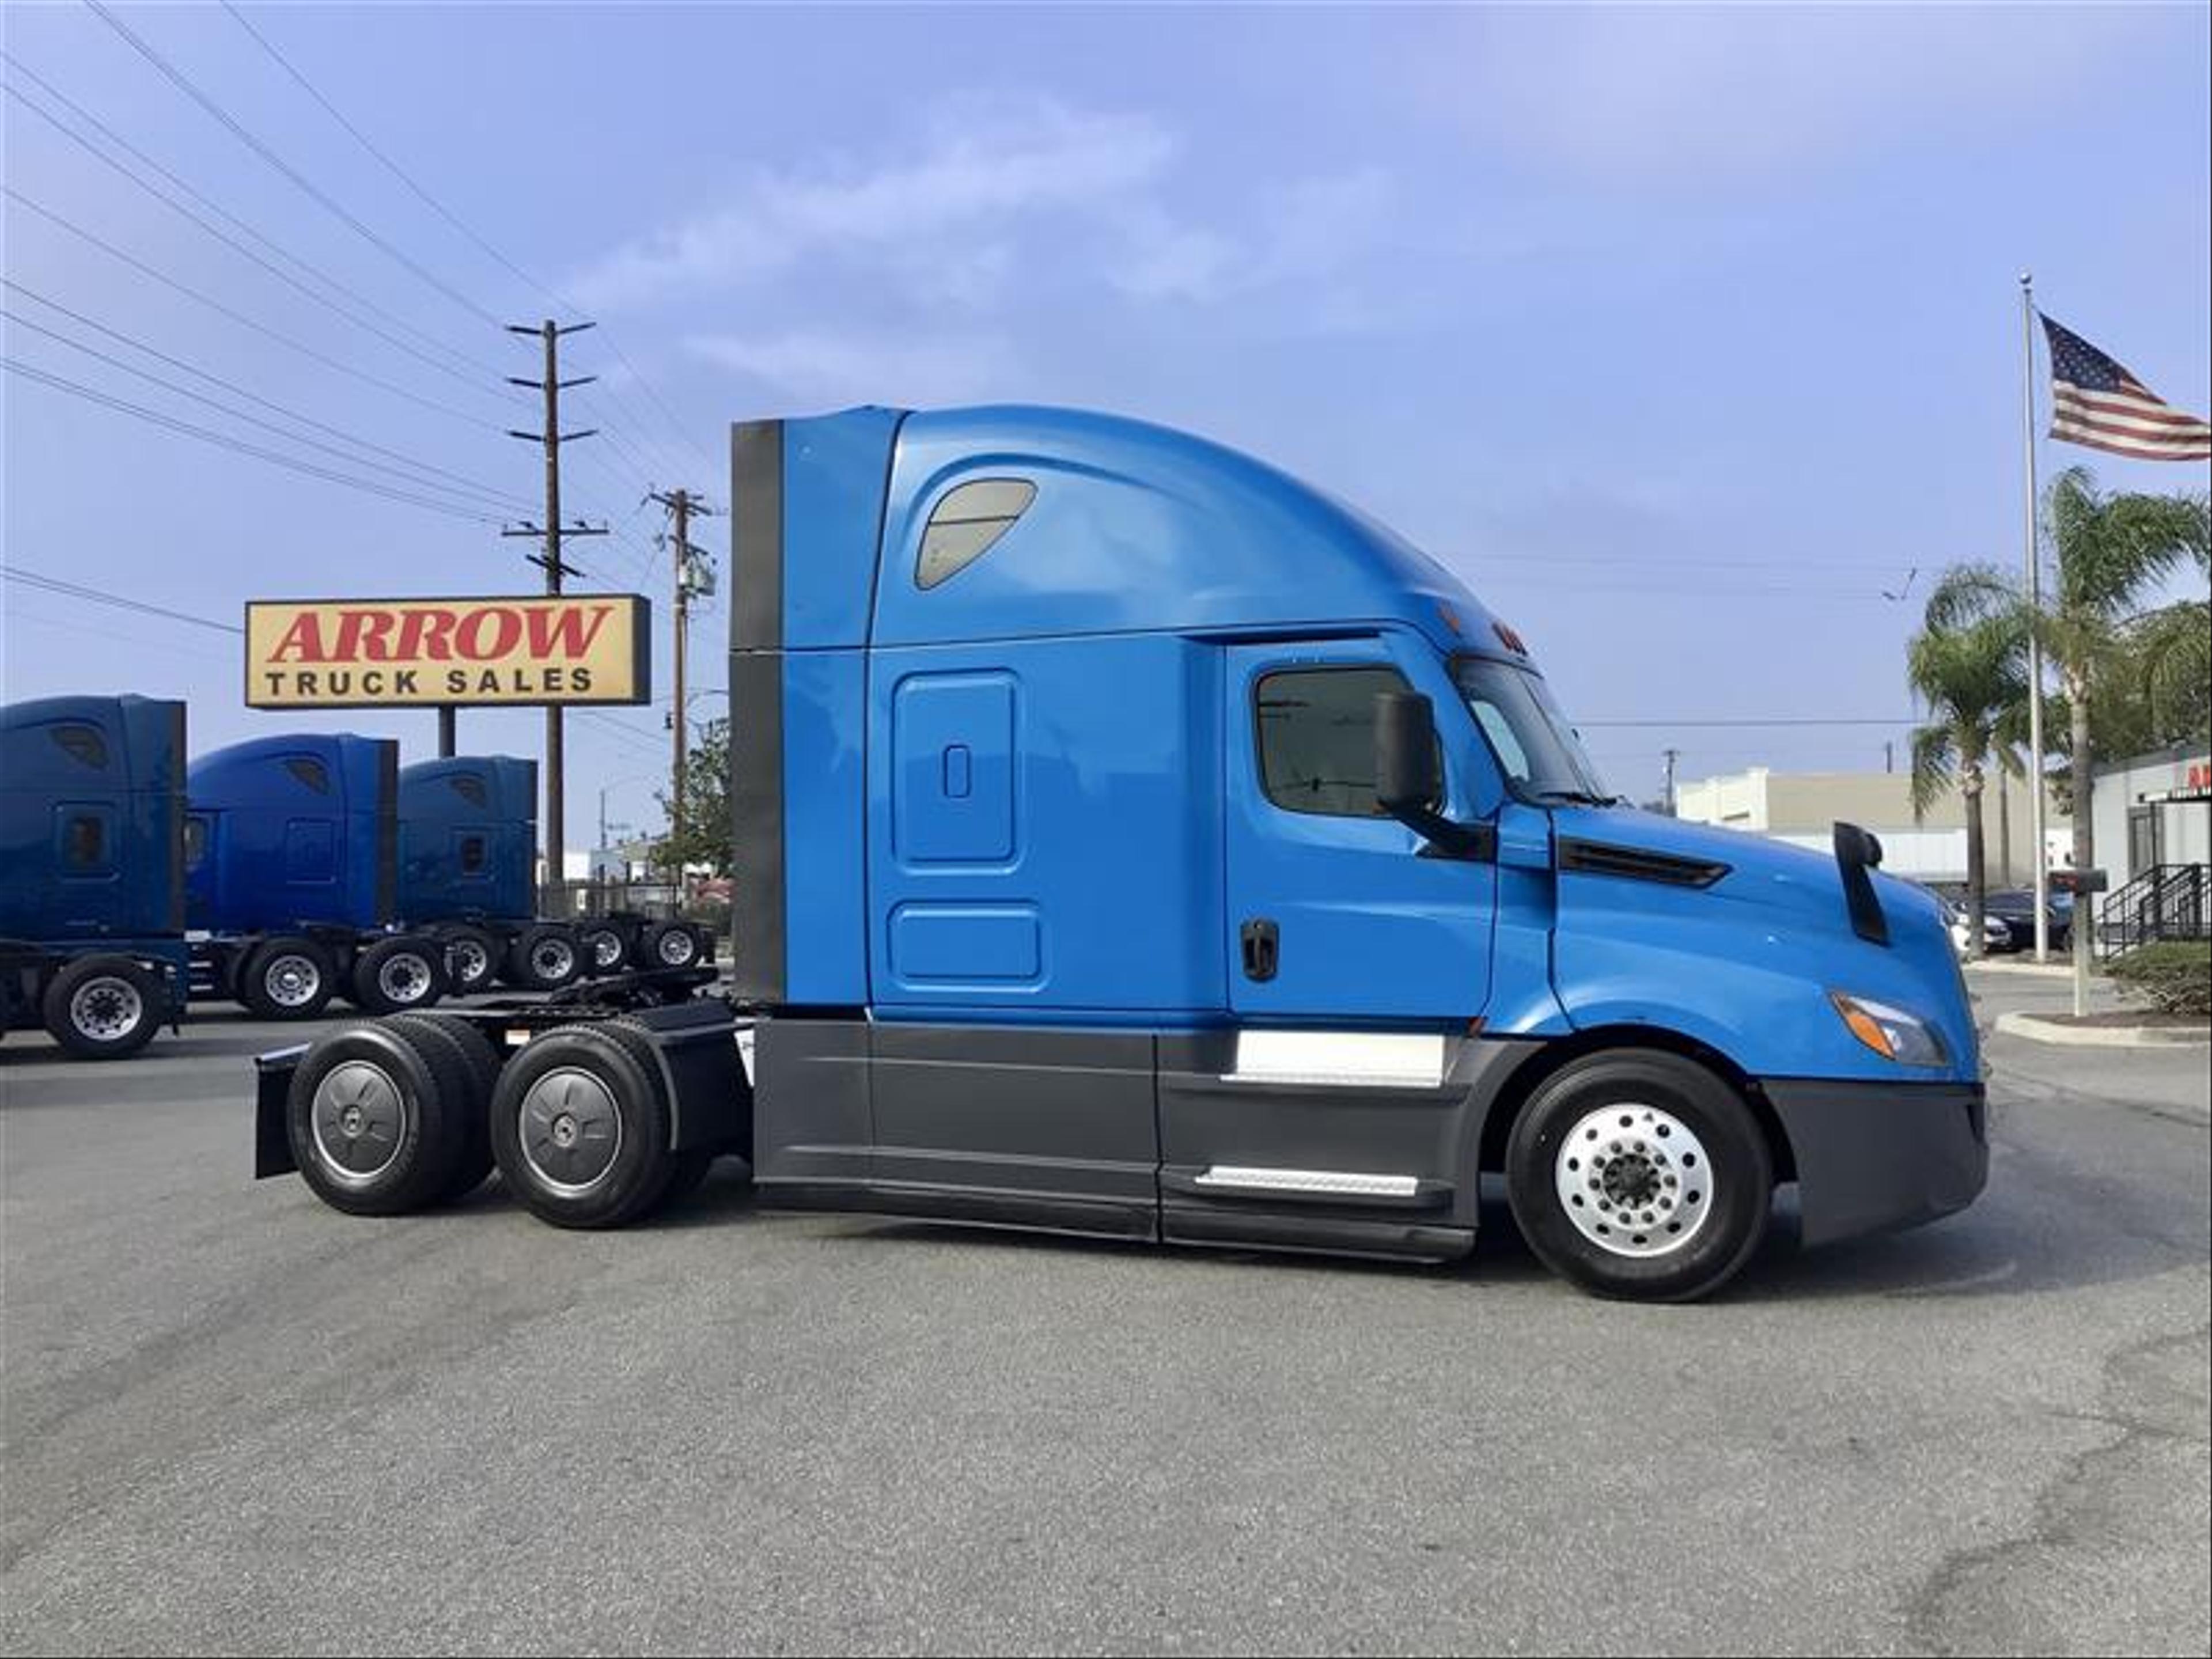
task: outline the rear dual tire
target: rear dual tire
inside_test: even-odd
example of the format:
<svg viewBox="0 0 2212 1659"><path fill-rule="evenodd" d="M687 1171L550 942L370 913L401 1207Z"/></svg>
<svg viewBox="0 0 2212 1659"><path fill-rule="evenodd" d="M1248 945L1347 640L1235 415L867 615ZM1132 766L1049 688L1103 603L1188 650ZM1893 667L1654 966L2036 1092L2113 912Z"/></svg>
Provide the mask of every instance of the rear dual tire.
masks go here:
<svg viewBox="0 0 2212 1659"><path fill-rule="evenodd" d="M618 1021L558 1028L532 1041L502 1071L489 1110L493 1154L506 1186L541 1220L567 1229L611 1229L641 1219L681 1188L687 1190L702 1178L712 1153L672 1152L672 1115L659 1062L645 1034Z"/></svg>
<svg viewBox="0 0 2212 1659"><path fill-rule="evenodd" d="M252 950L238 974L236 999L258 1018L272 1020L307 1019L323 1013L336 991L336 975L330 953L313 939L301 936L279 936Z"/></svg>
<svg viewBox="0 0 2212 1659"><path fill-rule="evenodd" d="M585 972L585 957L574 933L564 926L540 923L525 928L514 942L504 963L505 975L511 983L529 990L549 991L562 989L576 981Z"/></svg>
<svg viewBox="0 0 2212 1659"><path fill-rule="evenodd" d="M407 934L382 939L356 957L352 974L351 997L356 1006L369 1013L394 1014L428 1008L439 1000L447 987L441 950L427 939Z"/></svg>

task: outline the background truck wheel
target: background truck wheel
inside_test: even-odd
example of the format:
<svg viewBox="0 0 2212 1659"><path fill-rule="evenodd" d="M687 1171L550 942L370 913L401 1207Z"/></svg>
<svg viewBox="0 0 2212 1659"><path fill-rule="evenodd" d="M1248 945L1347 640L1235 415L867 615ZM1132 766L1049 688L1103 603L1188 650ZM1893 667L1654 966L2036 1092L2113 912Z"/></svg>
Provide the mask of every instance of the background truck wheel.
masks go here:
<svg viewBox="0 0 2212 1659"><path fill-rule="evenodd" d="M1625 1050L1595 1054L1573 1063L1540 1086L1514 1123L1505 1158L1508 1188L1514 1216L1532 1249L1552 1270L1595 1294L1632 1299L1682 1301L1708 1295L1737 1274L1756 1249L1768 1224L1773 1182L1771 1160L1764 1132L1735 1089L1715 1074L1686 1059L1658 1051Z"/></svg>
<svg viewBox="0 0 2212 1659"><path fill-rule="evenodd" d="M677 1171L669 1148L672 1117L657 1065L640 1062L629 1046L604 1026L562 1026L533 1040L505 1064L494 1095L490 1120L494 1157L506 1184L538 1218L564 1228L602 1229L622 1226L644 1215L661 1200Z"/></svg>
<svg viewBox="0 0 2212 1659"><path fill-rule="evenodd" d="M352 976L352 1000L365 1012L389 1014L428 1007L439 1000L446 983L439 948L425 939L404 935L381 939L356 957Z"/></svg>
<svg viewBox="0 0 2212 1659"><path fill-rule="evenodd" d="M151 1042L162 1018L167 1000L159 976L127 957L96 954L73 958L56 974L43 994L42 1013L45 1028L67 1053L83 1059L117 1059L136 1054Z"/></svg>
<svg viewBox="0 0 2212 1659"><path fill-rule="evenodd" d="M561 989L578 980L584 969L584 959L573 933L564 927L538 923L525 929L512 946L507 965L507 977L514 983L529 989L548 991Z"/></svg>
<svg viewBox="0 0 2212 1659"><path fill-rule="evenodd" d="M253 951L239 974L237 998L252 1013L266 1019L307 1019L321 1014L336 991L336 975L329 953L312 939L288 935L270 940Z"/></svg>
<svg viewBox="0 0 2212 1659"><path fill-rule="evenodd" d="M313 1045L293 1077L287 1103L288 1127L294 1158L305 1181L327 1205L349 1213L388 1217L416 1209L439 1197L454 1179L462 1158L470 1079L458 1055L391 1022L360 1022L334 1030Z"/></svg>
<svg viewBox="0 0 2212 1659"><path fill-rule="evenodd" d="M451 1176L436 1195L436 1202L449 1202L463 1198L480 1186L494 1168L489 1133L489 1107L500 1067L500 1057L491 1040L473 1021L450 1013L412 1012L392 1016L388 1024L404 1031L418 1050L441 1049L466 1079L466 1087L459 1104L461 1146Z"/></svg>
<svg viewBox="0 0 2212 1659"><path fill-rule="evenodd" d="M446 934L447 972L452 990L457 994L467 994L489 988L500 966L500 945L489 933L471 926L453 928Z"/></svg>
<svg viewBox="0 0 2212 1659"><path fill-rule="evenodd" d="M690 967L699 959L700 951L697 936L687 924L678 921L659 921L649 926L641 941L641 966L651 969Z"/></svg>
<svg viewBox="0 0 2212 1659"><path fill-rule="evenodd" d="M599 974L611 974L620 970L623 964L626 949L623 933L612 926L599 925L586 927L580 935L580 945L593 972Z"/></svg>

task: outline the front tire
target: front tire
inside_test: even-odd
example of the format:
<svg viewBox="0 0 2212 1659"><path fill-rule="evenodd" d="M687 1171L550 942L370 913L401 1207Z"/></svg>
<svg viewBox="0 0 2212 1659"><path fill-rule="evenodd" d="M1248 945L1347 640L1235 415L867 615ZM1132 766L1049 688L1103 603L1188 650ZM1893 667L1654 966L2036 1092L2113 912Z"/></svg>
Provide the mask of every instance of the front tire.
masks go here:
<svg viewBox="0 0 2212 1659"><path fill-rule="evenodd" d="M44 1028L66 1052L78 1058L91 1060L120 1059L137 1054L150 1042L158 1029L166 1000L160 977L134 960L118 956L90 955L72 959L57 972L44 993L41 1009Z"/></svg>
<svg viewBox="0 0 2212 1659"><path fill-rule="evenodd" d="M1672 1053L1620 1049L1576 1060L1540 1085L1515 1122L1506 1152L1507 1185L1514 1216L1534 1253L1557 1273L1599 1296L1650 1301L1686 1301L1709 1295L1731 1279L1749 1260L1766 1231L1773 1186L1772 1161L1762 1128L1735 1088L1705 1067Z"/></svg>

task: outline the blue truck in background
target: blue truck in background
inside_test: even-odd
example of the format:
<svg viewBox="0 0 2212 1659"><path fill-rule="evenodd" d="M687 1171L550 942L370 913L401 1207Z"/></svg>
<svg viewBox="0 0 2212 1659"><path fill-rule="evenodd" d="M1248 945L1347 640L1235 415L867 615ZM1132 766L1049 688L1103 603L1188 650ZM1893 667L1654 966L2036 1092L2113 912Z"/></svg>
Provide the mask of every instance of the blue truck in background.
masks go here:
<svg viewBox="0 0 2212 1659"><path fill-rule="evenodd" d="M196 992L234 1000L264 1018L313 1018L340 994L367 1011L386 1013L433 1006L447 988L443 946L428 933L399 926L398 744L349 734L288 733L248 740L197 757L189 768L185 842L187 908Z"/></svg>
<svg viewBox="0 0 2212 1659"><path fill-rule="evenodd" d="M72 1056L102 1059L131 1055L183 1015L188 991L183 866L186 708L182 702L129 696L64 696L0 707L0 1030L43 1028Z"/></svg>
<svg viewBox="0 0 2212 1659"><path fill-rule="evenodd" d="M486 989L496 977L526 988L555 991L582 976L614 974L626 968L686 968L711 958L711 937L705 929L678 919L656 920L624 910L568 921L538 917L533 876L537 842L538 769L534 760L503 756L443 757L406 765L399 772L401 842L399 908L409 921L444 941L456 991Z"/></svg>
<svg viewBox="0 0 2212 1659"><path fill-rule="evenodd" d="M544 1004L362 1023L258 1061L257 1173L298 1172L334 1208L387 1215L451 1197L495 1166L520 1202L556 1226L613 1227L647 1215L726 1153L744 1159L763 1206L862 1211L1185 1244L1449 1261L1473 1248L1492 1172L1537 1256L1596 1294L1672 1301L1709 1294L1738 1273L1765 1234L1777 1187L1794 1184L1805 1243L1928 1222L1973 1200L1990 1158L1976 1026L1937 902L1881 872L1874 837L1838 824L1832 857L1634 811L1604 784L1522 640L1445 568L1371 519L1275 468L1196 437L1118 417L1024 407L911 412L873 408L732 428L733 982L716 992L706 970L576 988Z"/></svg>

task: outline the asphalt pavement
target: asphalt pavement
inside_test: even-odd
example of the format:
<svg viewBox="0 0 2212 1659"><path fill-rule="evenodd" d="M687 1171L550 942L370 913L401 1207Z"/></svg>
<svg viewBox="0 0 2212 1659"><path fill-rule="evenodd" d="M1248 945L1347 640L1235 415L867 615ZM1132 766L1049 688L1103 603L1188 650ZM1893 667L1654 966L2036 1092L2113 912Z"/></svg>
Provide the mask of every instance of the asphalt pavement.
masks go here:
<svg viewBox="0 0 2212 1659"><path fill-rule="evenodd" d="M2207 1328L2212 1201L2206 1054L1993 1047L1993 1177L1971 1211L1915 1233L1801 1253L1786 1216L1743 1281L1710 1304L1656 1309L1589 1301L1544 1273L1499 1212L1473 1261L1444 1271L1166 1250L757 1211L732 1167L654 1224L615 1235L560 1234L490 1190L452 1212L378 1223L332 1213L295 1180L252 1182L247 1055L298 1032L212 1016L127 1065L64 1063L40 1039L0 1045L1 1650L50 1650L1108 1651L2181 1652L2212 1648ZM1985 1014L2063 996L2063 984L1978 975Z"/></svg>

